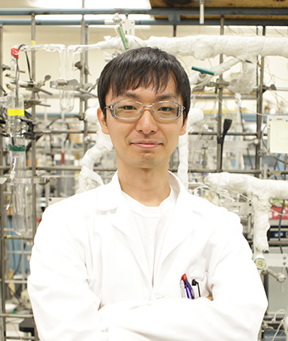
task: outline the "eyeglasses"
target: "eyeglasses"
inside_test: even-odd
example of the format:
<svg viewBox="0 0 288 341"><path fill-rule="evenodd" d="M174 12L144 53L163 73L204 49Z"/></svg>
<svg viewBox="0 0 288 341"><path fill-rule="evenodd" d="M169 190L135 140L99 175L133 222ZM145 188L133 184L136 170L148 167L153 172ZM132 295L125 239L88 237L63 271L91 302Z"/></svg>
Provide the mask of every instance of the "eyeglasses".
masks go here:
<svg viewBox="0 0 288 341"><path fill-rule="evenodd" d="M163 122L175 120L179 118L185 107L173 101L162 101L154 103L151 105L145 105L140 102L126 100L122 100L109 105L104 108L111 110L110 111L112 116L119 119L124 120L131 121L139 119L143 114L145 108L149 108L152 114L155 119Z"/></svg>

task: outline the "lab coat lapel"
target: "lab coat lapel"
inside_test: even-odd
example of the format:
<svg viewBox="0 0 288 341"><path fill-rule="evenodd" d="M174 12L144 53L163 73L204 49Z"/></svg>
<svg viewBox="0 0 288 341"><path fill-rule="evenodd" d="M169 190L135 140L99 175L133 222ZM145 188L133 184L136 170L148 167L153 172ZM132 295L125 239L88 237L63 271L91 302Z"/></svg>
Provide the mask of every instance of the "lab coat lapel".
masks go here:
<svg viewBox="0 0 288 341"><path fill-rule="evenodd" d="M117 209L116 213L117 214L113 215L112 222L113 227L120 231L123 237L123 241L127 247L127 248L131 250L131 254L135 259L139 267L148 283L151 283L151 279L149 279L150 274L147 259L142 241L137 226L135 225L135 221L132 216L130 210L128 210L126 206L122 202Z"/></svg>
<svg viewBox="0 0 288 341"><path fill-rule="evenodd" d="M151 284L151 278L149 281L149 269L145 252L141 238L139 232L132 215L130 211L127 207L126 202L123 197L118 179L118 173L116 172L113 177L111 182L107 185L103 186L99 193L100 202L98 205L99 208L107 212L116 210L114 215L114 212L111 216L111 221L113 228L117 229L120 233L120 237L117 238L123 238L118 242L124 244L131 252L131 254L135 259L138 264L140 270L143 274L144 278ZM113 196L110 194L113 193Z"/></svg>
<svg viewBox="0 0 288 341"><path fill-rule="evenodd" d="M188 200L192 197L186 193L180 193L177 201L175 211L172 216L164 239L163 246L161 252L159 256L159 266L161 267L165 261L173 251L183 243L187 238L193 234L193 230L195 215L191 206L191 200Z"/></svg>

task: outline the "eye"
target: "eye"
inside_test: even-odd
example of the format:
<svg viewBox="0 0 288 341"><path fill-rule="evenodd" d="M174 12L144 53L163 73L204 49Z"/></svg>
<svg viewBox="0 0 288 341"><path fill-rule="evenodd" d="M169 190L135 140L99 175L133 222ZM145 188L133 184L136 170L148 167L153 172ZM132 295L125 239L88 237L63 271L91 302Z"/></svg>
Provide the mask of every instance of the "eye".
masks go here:
<svg viewBox="0 0 288 341"><path fill-rule="evenodd" d="M127 101L122 101L124 102L119 102L115 107L117 111L122 112L126 112L126 113L130 112L134 112L139 110L139 105L136 105L138 104L133 102Z"/></svg>
<svg viewBox="0 0 288 341"><path fill-rule="evenodd" d="M160 103L159 108L157 110L160 114L165 115L177 115L177 106L173 103Z"/></svg>
<svg viewBox="0 0 288 341"><path fill-rule="evenodd" d="M130 111L134 110L138 110L137 109L135 106L131 105L123 105L118 108L121 110Z"/></svg>
<svg viewBox="0 0 288 341"><path fill-rule="evenodd" d="M171 112L175 111L175 107L167 106L168 105L164 106L162 106L157 110L161 111L166 112Z"/></svg>

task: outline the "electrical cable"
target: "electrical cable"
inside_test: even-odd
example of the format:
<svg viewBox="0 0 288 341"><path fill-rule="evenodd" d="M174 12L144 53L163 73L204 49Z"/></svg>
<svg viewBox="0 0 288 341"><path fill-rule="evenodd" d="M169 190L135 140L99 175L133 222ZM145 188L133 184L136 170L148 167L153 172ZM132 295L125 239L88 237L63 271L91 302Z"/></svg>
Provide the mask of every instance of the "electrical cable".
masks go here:
<svg viewBox="0 0 288 341"><path fill-rule="evenodd" d="M223 125L223 131L222 136L217 138L217 143L220 144L220 160L219 165L220 171L222 171L223 155L224 143L225 137L227 133L231 126L232 122L232 120L230 119L225 119Z"/></svg>
<svg viewBox="0 0 288 341"><path fill-rule="evenodd" d="M25 49L25 54L27 66L29 78L30 81L33 82L32 74L31 70L29 57L27 52Z"/></svg>
<svg viewBox="0 0 288 341"><path fill-rule="evenodd" d="M284 322L284 320L280 320L282 321L280 322L278 327L274 335L272 340L270 341L275 341L277 336L281 336L282 335L277 335L280 330L280 329Z"/></svg>

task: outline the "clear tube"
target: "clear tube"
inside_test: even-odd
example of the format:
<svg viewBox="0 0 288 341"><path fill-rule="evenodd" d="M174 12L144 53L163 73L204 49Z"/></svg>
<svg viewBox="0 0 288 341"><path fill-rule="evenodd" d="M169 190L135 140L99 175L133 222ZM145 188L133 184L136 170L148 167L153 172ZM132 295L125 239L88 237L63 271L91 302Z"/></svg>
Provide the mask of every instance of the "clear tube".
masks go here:
<svg viewBox="0 0 288 341"><path fill-rule="evenodd" d="M25 182L26 166L26 159L25 134L26 125L21 121L21 117L24 117L24 97L18 93L16 88L6 97L7 119L7 123L6 130L10 138L9 144L10 164L10 177L12 184L11 203L12 201L13 209L12 222L15 233L20 235L27 234L29 226L28 221L27 198L28 186Z"/></svg>
<svg viewBox="0 0 288 341"><path fill-rule="evenodd" d="M62 89L60 91L60 106L62 113L69 112L70 112L73 110L74 106L74 88L71 86L67 85Z"/></svg>
<svg viewBox="0 0 288 341"><path fill-rule="evenodd" d="M63 83L59 88L60 90L60 106L62 113L69 112L73 111L74 105L74 92L75 88L72 83L69 83L69 80L71 80L71 75L74 56L71 52L66 49L66 50L61 51L60 56L60 79L64 81L65 82L66 80L66 84Z"/></svg>
<svg viewBox="0 0 288 341"><path fill-rule="evenodd" d="M19 94L18 89L13 89L10 94L6 96L6 106L7 110L8 122L12 124L16 120L20 117L22 117L25 115L24 108L24 100L23 95Z"/></svg>
<svg viewBox="0 0 288 341"><path fill-rule="evenodd" d="M29 191L28 186L25 182L26 164L26 154L25 145L9 145L11 164L12 198L12 206L13 210L12 221L12 225L15 233L19 235L27 235L29 228L29 217L27 203L28 205L28 197Z"/></svg>

